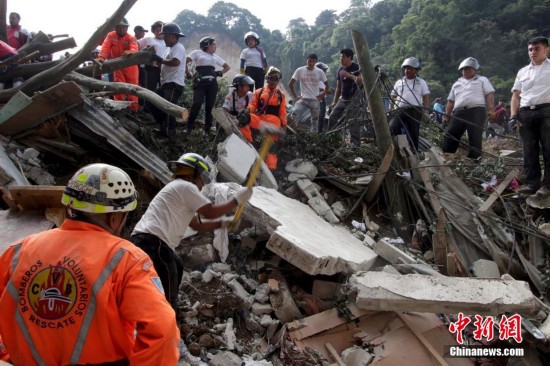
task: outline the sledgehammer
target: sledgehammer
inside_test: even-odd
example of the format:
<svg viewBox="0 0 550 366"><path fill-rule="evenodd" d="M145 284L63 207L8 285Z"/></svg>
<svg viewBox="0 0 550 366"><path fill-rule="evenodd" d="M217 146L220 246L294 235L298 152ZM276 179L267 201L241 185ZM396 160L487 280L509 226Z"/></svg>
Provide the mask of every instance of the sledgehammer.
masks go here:
<svg viewBox="0 0 550 366"><path fill-rule="evenodd" d="M269 123L265 122L260 122L260 131L264 137L261 145L259 151L259 155L256 159L254 164L252 167L246 186L247 188L251 188L254 186L256 179L261 167L261 163L265 160L270 149L274 141L272 136L280 136L284 135L284 130ZM240 204L235 213L233 221L230 226L230 230L234 230L240 218L244 209L244 203Z"/></svg>

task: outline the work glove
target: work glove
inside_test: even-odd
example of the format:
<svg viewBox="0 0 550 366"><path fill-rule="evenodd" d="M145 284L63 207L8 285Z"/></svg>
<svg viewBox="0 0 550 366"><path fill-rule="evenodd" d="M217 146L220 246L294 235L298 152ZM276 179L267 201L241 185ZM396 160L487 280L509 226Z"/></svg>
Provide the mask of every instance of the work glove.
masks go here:
<svg viewBox="0 0 550 366"><path fill-rule="evenodd" d="M127 57L133 54L134 52L135 54L135 51L127 50L122 53L122 57Z"/></svg>
<svg viewBox="0 0 550 366"><path fill-rule="evenodd" d="M154 62L162 63L160 62L164 59L163 58L155 54L154 53L151 57L151 61L156 61Z"/></svg>
<svg viewBox="0 0 550 366"><path fill-rule="evenodd" d="M240 68L240 73L244 75L245 73L245 69L244 68Z"/></svg>
<svg viewBox="0 0 550 366"><path fill-rule="evenodd" d="M220 70L219 70L215 72L216 77L221 77L223 76L223 72Z"/></svg>
<svg viewBox="0 0 550 366"><path fill-rule="evenodd" d="M517 128L522 127L522 123L521 122L516 115L509 117L509 123Z"/></svg>
<svg viewBox="0 0 550 366"><path fill-rule="evenodd" d="M495 114L494 110L488 110L487 113L487 120L492 121L494 120Z"/></svg>
<svg viewBox="0 0 550 366"><path fill-rule="evenodd" d="M242 189L241 187L233 197L237 202L239 206L240 205L245 203L251 198L252 194L252 188L243 187Z"/></svg>
<svg viewBox="0 0 550 366"><path fill-rule="evenodd" d="M443 125L446 126L449 124L449 119L450 119L448 115L445 115L443 118Z"/></svg>
<svg viewBox="0 0 550 366"><path fill-rule="evenodd" d="M103 58L99 57L94 59L96 60L94 61L100 62L98 63L103 63L105 60Z"/></svg>

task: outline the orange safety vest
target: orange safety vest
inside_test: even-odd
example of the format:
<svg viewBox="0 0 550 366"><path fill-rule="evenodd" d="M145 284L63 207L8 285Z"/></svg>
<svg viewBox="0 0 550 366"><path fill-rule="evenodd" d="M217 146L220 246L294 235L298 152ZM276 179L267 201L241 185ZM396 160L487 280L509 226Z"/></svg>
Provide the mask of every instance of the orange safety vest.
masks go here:
<svg viewBox="0 0 550 366"><path fill-rule="evenodd" d="M128 241L115 236L98 226L88 223L66 219L60 228L32 235L9 247L0 257L0 335L13 363L17 365L62 365L95 364L125 360L137 365L176 365L179 354L177 347L179 336L174 312L164 297L158 276L149 257L141 250Z"/></svg>
<svg viewBox="0 0 550 366"><path fill-rule="evenodd" d="M104 59L117 58L122 56L125 51L138 51L139 48L136 39L128 33L122 37L119 37L116 32L117 31L113 31L108 33L105 39L102 44L101 50L98 56Z"/></svg>

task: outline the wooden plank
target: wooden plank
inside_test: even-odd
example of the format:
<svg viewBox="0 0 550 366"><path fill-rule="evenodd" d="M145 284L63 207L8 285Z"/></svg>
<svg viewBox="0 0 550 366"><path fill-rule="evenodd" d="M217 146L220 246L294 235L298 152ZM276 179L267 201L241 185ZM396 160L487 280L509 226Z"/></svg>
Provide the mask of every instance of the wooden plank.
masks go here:
<svg viewBox="0 0 550 366"><path fill-rule="evenodd" d="M441 366L446 366L449 364L445 360L435 349L423 335L423 334L417 331L409 320L405 314L397 313L399 317L403 322L412 332L421 343L437 361Z"/></svg>
<svg viewBox="0 0 550 366"><path fill-rule="evenodd" d="M30 186L12 186L8 187L9 192L13 201L23 210L29 210L51 208L63 208L64 206L61 202L61 197L66 187L63 186L28 185Z"/></svg>
<svg viewBox="0 0 550 366"><path fill-rule="evenodd" d="M436 215L439 215L439 213L442 209L442 207L438 197L435 191L429 175L429 171L423 167L419 167L418 170L422 178L424 184L429 196L432 207Z"/></svg>
<svg viewBox="0 0 550 366"><path fill-rule="evenodd" d="M447 267L447 244L445 227L446 221L446 216L444 211L440 209L436 226L436 232L437 240L433 243L434 261L438 268L441 273L447 275L448 272Z"/></svg>
<svg viewBox="0 0 550 366"><path fill-rule="evenodd" d="M392 143L389 147L384 157L380 166L377 171L377 173L369 185L366 194L365 198L366 202L371 202L375 196L383 182L386 175L390 168L394 153L394 147Z"/></svg>
<svg viewBox="0 0 550 366"><path fill-rule="evenodd" d="M0 119L0 134L7 136L13 135L25 130L33 128L46 120L75 106L82 102L82 90L75 82L62 82L49 89L34 96L29 103L12 116L7 116L3 119Z"/></svg>
<svg viewBox="0 0 550 366"><path fill-rule="evenodd" d="M497 200L506 188L509 185L513 178L517 177L519 172L517 168L514 168L498 186L492 193L489 197L482 205L477 211L482 214L487 212L495 201Z"/></svg>
<svg viewBox="0 0 550 366"><path fill-rule="evenodd" d="M457 272L457 266L456 253L452 252L447 254L447 275L450 276L456 276Z"/></svg>
<svg viewBox="0 0 550 366"><path fill-rule="evenodd" d="M348 318L341 316L337 309L333 308L317 314L288 323L289 335L292 340L300 340L329 329L336 327L336 326L350 322ZM351 315L352 320L364 315L371 313L371 312L357 308L355 304L351 303L346 305Z"/></svg>
<svg viewBox="0 0 550 366"><path fill-rule="evenodd" d="M329 343L325 343L325 347L326 347L330 354L337 363L340 366L346 366L346 365L332 345Z"/></svg>

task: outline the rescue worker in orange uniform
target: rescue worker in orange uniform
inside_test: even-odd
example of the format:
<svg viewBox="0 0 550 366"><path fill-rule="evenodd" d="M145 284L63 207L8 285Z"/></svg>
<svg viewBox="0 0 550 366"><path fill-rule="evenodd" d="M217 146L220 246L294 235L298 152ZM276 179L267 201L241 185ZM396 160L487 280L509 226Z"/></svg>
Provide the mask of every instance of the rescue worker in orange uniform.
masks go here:
<svg viewBox="0 0 550 366"><path fill-rule="evenodd" d="M96 60L102 62L107 59L122 57L138 51L139 47L137 41L134 36L127 33L129 25L128 21L124 18L120 23L115 26L115 31L108 33L102 44L99 56ZM114 71L114 81L132 84L139 85L139 69L138 65L134 65L121 69ZM114 96L114 100L127 100L132 102L129 108L137 112L139 107L137 96L129 94L118 94Z"/></svg>
<svg viewBox="0 0 550 366"><path fill-rule="evenodd" d="M151 260L142 250L118 236L125 224L128 213L137 207L137 196L135 188L129 176L119 168L105 164L92 164L78 170L68 183L61 201L67 207L68 217L59 228L31 235L11 245L0 257L0 335L14 365L81 365L110 363L140 365L177 365L179 353L177 347L180 338L174 311L164 297L160 280Z"/></svg>
<svg viewBox="0 0 550 366"><path fill-rule="evenodd" d="M261 138L260 125L263 121L272 124L276 127L286 129L287 123L286 98L285 94L276 87L281 79L281 72L276 68L272 66L268 70L266 74L266 80L267 86L256 89L245 113L241 113L238 117L239 123L239 127L246 140L254 144L256 148L259 148L259 142ZM266 160L266 164L271 171L277 169L277 153L279 146L279 140L278 136L273 136L274 141Z"/></svg>

